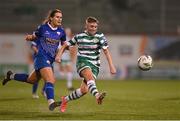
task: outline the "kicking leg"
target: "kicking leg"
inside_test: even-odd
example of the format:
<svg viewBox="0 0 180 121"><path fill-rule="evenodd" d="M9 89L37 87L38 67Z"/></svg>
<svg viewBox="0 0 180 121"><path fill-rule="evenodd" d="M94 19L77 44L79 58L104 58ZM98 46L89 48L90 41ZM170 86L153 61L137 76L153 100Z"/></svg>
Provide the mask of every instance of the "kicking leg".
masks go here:
<svg viewBox="0 0 180 121"><path fill-rule="evenodd" d="M70 101L75 100L81 97L87 93L88 91L87 84L86 86L85 80L83 80L81 85L80 88L79 88L75 90L70 94L68 96L64 96L61 98L62 102L60 107L60 111L62 112L66 112L65 111L67 107L67 102Z"/></svg>
<svg viewBox="0 0 180 121"><path fill-rule="evenodd" d="M33 84L34 83L38 80L39 80L39 79L36 74L35 70L34 69L30 75L22 73L21 74L13 73L12 71L8 71L3 81L2 82L3 85L8 84L6 83L12 80L15 80L20 82L24 82Z"/></svg>
<svg viewBox="0 0 180 121"><path fill-rule="evenodd" d="M80 74L81 74L81 76L85 78L86 81L87 79L87 86L89 91L92 95L96 97L96 100L98 104L102 104L102 102L105 96L106 96L106 92L99 93L98 89L97 88L95 80L92 72L90 68L84 68L86 69L82 70Z"/></svg>

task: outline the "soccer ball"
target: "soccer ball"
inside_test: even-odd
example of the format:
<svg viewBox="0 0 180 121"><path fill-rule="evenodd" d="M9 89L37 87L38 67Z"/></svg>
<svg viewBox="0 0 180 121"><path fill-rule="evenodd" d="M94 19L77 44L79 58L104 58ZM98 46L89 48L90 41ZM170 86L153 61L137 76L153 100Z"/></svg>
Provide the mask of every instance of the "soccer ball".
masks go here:
<svg viewBox="0 0 180 121"><path fill-rule="evenodd" d="M153 65L153 61L151 56L149 55L143 55L139 57L138 60L138 66L141 70L146 71L150 70L151 69Z"/></svg>

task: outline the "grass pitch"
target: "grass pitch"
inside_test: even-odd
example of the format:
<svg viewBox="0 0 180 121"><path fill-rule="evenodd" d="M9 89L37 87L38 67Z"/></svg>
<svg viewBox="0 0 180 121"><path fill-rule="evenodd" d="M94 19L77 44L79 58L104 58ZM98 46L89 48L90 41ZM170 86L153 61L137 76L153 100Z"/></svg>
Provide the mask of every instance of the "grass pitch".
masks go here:
<svg viewBox="0 0 180 121"><path fill-rule="evenodd" d="M72 120L70 119L77 120L121 120L119 119L128 120L155 120L180 120L180 80L175 81L167 80L163 81L147 80L140 81L136 80L114 81L106 80L108 81L102 81L98 80L97 85L99 90L107 91L107 96L104 101L103 105L97 105L94 97L89 94L78 100L69 102L67 110L65 113L60 113L58 109L52 112L48 110L47 102L44 98L40 93L41 92L42 82L40 83L40 87L38 91L40 98L38 99L32 99L31 92L31 85L13 81L8 83L5 87L0 85L0 120L35 120ZM67 91L65 81L59 80L55 85L55 96L56 100L59 100L59 97L70 93ZM73 83L76 88L80 85L81 81L74 81Z"/></svg>

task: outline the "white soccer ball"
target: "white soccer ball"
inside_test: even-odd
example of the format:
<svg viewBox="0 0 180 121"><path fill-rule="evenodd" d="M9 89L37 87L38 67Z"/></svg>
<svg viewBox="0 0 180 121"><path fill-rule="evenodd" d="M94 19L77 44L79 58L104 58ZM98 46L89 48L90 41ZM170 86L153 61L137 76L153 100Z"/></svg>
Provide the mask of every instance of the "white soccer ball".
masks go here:
<svg viewBox="0 0 180 121"><path fill-rule="evenodd" d="M149 55L143 55L139 57L138 60L138 66L141 70L146 71L147 71L151 69L153 65L153 60L151 56Z"/></svg>

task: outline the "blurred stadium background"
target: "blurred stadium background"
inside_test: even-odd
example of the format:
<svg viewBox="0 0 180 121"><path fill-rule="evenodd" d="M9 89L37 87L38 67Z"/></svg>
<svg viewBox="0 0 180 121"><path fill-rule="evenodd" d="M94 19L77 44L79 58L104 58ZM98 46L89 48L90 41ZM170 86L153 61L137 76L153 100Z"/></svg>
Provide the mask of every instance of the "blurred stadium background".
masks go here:
<svg viewBox="0 0 180 121"><path fill-rule="evenodd" d="M83 30L84 20L89 15L97 17L100 21L100 30L104 32L109 41L110 49L113 55L113 59L117 68L118 72L114 79L139 78L163 78L180 79L180 65L179 63L180 55L178 51L180 44L179 34L180 30L180 15L179 17L180 10L179 6L180 2L179 0L158 0L154 1L144 0L90 0L38 0L29 0L28 2L25 0L6 0L1 2L0 7L1 11L0 24L0 74L2 76L7 69L12 68L20 72L24 71L28 71L27 59L25 58L28 51L26 42L24 40L24 35L27 33L31 33L42 21L50 9L59 8L63 11L63 27L71 27L75 34ZM143 54L148 54L152 56L154 60L154 68L148 72L143 72L138 70L136 65L137 63L137 58ZM107 63L102 60L101 73L99 78L113 78L109 74Z"/></svg>
<svg viewBox="0 0 180 121"><path fill-rule="evenodd" d="M84 19L88 16L96 16L100 21L100 31L104 32L108 40L114 63L117 69L117 73L114 77L109 74L109 69L103 55L101 61L101 68L99 78L101 80L108 80L99 82L101 89L107 90L110 97L104 107L100 108L93 107L94 103L90 104L86 99L91 100L90 96L85 98L81 103L78 112L73 110L77 107L73 104L68 114L62 115L49 113L44 100L40 99L41 105L32 101L30 94L30 86L26 86L19 84L12 83L6 88L0 88L0 119L180 119L179 108L180 66L180 55L179 51L180 47L180 0L1 0L0 4L0 75L1 77L10 69L16 72L28 72L32 69L32 65L28 61L28 55L29 51L28 46L24 38L27 33L31 33L42 21L50 9L58 8L63 11L63 26L72 28L74 34L78 33L83 30L84 24ZM154 60L154 66L151 70L146 72L140 71L137 67L137 60L141 54L148 54L152 56ZM57 84L63 95L68 93L64 92L65 88L65 82L61 82ZM55 74L58 79L59 77L58 66L55 64ZM92 105L93 110L84 106L86 105ZM12 90L16 90L17 94L11 94ZM75 82L75 86L79 85L79 82ZM20 116L22 111L25 116ZM21 101L20 105L16 100ZM111 81L111 84L109 80L118 80L116 81ZM78 78L77 74L73 77ZM29 103L30 108L25 102ZM8 95L13 96L10 99ZM17 109L16 113L13 112ZM59 91L55 92L59 94ZM160 82L156 80L161 80Z"/></svg>

